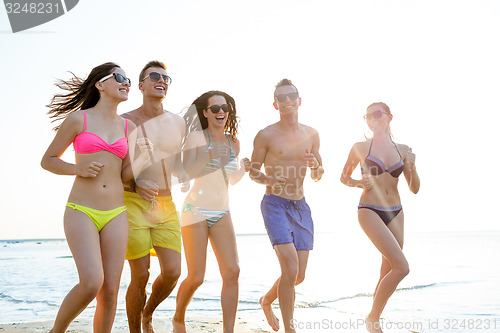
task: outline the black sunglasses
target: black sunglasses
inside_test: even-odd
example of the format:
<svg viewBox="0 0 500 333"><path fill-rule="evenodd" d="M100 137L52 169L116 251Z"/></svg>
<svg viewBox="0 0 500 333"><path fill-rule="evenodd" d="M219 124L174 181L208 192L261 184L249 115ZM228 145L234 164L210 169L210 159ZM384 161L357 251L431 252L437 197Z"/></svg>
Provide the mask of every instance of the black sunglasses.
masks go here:
<svg viewBox="0 0 500 333"><path fill-rule="evenodd" d="M221 108L225 113L229 112L229 106L227 104L224 104L220 105L214 105L207 107L207 110L210 109L212 113L216 114L220 112L219 111Z"/></svg>
<svg viewBox="0 0 500 333"><path fill-rule="evenodd" d="M129 85L131 85L131 80L128 78L119 73L112 73L108 75L99 80L99 82L102 82L114 76L115 80L119 83L121 83L125 82Z"/></svg>
<svg viewBox="0 0 500 333"><path fill-rule="evenodd" d="M170 85L172 82L172 81L171 77L165 74L161 74L156 72L150 72L148 76L144 77L141 81L142 83L146 78L150 77L148 78L153 82L159 82L162 78L166 85Z"/></svg>
<svg viewBox="0 0 500 333"><path fill-rule="evenodd" d="M278 101L278 102L282 103L286 101L287 97L291 100L289 101L294 101L298 99L299 95L298 92L292 92L292 93L276 95L275 97Z"/></svg>
<svg viewBox="0 0 500 333"><path fill-rule="evenodd" d="M384 113L385 114L389 115L390 113L387 112L382 110L378 110L371 113L364 115L364 119L368 120L375 119L380 119Z"/></svg>

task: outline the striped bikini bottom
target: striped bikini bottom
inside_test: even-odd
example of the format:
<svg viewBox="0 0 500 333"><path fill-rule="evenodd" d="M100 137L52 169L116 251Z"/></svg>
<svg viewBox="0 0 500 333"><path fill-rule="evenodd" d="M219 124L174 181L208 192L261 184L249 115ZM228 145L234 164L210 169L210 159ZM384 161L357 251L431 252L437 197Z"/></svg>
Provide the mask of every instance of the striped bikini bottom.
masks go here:
<svg viewBox="0 0 500 333"><path fill-rule="evenodd" d="M186 203L183 208L182 212L185 213L190 212L196 215L196 211L195 213L191 208L194 208L202 214L206 220L208 225L208 227L210 227L216 224L222 217L228 213L229 213L229 210L212 210L199 207L191 205L190 203Z"/></svg>

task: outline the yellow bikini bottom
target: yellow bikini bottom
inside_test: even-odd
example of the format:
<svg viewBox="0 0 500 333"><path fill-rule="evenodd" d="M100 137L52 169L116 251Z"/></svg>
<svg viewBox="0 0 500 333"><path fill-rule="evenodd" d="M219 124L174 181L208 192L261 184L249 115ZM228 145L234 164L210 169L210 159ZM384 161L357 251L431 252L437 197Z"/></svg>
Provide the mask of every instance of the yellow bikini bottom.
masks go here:
<svg viewBox="0 0 500 333"><path fill-rule="evenodd" d="M117 216L126 210L125 206L118 207L114 209L105 211L95 209L80 205L68 202L66 206L82 212L89 216L89 217L94 223L96 227L99 232L104 228L104 226Z"/></svg>

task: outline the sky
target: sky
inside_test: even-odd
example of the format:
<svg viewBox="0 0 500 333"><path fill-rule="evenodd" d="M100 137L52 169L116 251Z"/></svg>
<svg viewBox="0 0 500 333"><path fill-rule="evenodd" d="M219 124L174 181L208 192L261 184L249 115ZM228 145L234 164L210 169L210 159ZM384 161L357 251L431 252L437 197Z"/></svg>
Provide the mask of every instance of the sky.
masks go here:
<svg viewBox="0 0 500 333"><path fill-rule="evenodd" d="M274 85L283 78L291 78L303 98L298 120L319 130L325 175L317 184L309 178L305 183L306 199L311 207L317 232L359 232L356 207L362 190L346 187L340 181L340 174L352 145L370 135L362 116L370 103L382 101L388 104L394 116L391 126L395 141L412 147L421 181L421 190L417 195L411 194L402 176L399 186L408 232L500 230L499 219L491 213L497 202L496 192L500 186L495 170L500 161L496 146L500 107L497 98L500 87L500 45L498 41L500 4L497 0L455 1L361 0L257 1L115 1L84 0L62 17L23 32L12 34L5 9L0 7L0 103L3 189L0 193L0 239L64 238L62 214L75 177L50 174L39 166L41 158L54 136L45 105L58 90L54 85L56 79L69 78L68 70L83 78L97 65L109 61L117 62L132 80L129 100L119 105L119 114L141 106L142 96L137 87L139 71L149 60L164 61L173 80L164 103L167 110L180 114L201 93L215 89L225 91L235 98L240 122L241 157L251 157L253 139L259 130L279 120L278 112L272 106ZM265 233L259 207L265 188L246 178L230 189L231 212L236 233ZM186 196L176 188L173 197L179 208ZM63 158L72 161L74 153L70 147ZM353 176L360 177L359 168Z"/></svg>

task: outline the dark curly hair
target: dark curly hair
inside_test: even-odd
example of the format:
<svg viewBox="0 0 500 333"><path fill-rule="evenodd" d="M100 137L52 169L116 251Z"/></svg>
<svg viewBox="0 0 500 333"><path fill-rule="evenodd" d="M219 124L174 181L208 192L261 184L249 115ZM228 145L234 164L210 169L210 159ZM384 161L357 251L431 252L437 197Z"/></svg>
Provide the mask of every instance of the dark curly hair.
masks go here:
<svg viewBox="0 0 500 333"><path fill-rule="evenodd" d="M214 91L209 91L196 98L184 116L187 128L186 133L196 130L200 130L200 125L202 130L208 128L208 121L203 112L207 107L209 98L216 96L221 96L225 98L229 107L228 118L223 130L225 131L233 141L237 140L239 117L238 118L234 99L228 94L222 91L212 90Z"/></svg>

